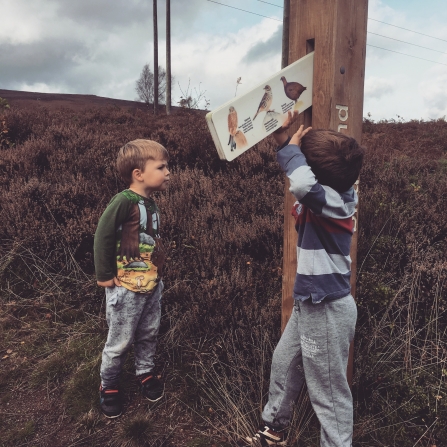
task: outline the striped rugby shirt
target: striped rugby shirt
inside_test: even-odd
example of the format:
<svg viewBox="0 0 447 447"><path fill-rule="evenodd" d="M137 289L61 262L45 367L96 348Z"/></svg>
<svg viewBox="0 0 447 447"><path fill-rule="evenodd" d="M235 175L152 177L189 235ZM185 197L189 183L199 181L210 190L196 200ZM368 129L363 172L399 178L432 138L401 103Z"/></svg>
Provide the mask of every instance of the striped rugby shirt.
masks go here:
<svg viewBox="0 0 447 447"><path fill-rule="evenodd" d="M298 234L297 257L297 272L293 291L294 299L302 301L311 298L313 303L320 303L323 299L330 300L336 300L350 294L350 286L351 266L350 249L353 232L353 217L358 200L357 195L353 187L343 193L339 193L328 186L319 184L307 163L305 158L298 145L285 144L277 153L277 159L280 165L290 180L290 190L297 200L293 207L292 214L295 219Z"/></svg>

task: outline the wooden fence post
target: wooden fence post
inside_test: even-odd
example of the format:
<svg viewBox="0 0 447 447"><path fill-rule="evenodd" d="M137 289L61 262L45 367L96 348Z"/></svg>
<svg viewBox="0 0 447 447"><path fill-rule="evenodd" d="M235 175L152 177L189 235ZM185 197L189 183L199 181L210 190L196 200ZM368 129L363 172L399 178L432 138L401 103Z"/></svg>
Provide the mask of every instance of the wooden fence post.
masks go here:
<svg viewBox="0 0 447 447"><path fill-rule="evenodd" d="M289 33L289 64L315 50L312 107L301 114L296 130L300 124L311 125L315 129L319 128L336 130L351 136L360 142L362 137L363 105L368 0L290 0ZM282 314L281 327L283 331L293 309L293 286L296 273L296 245L297 237L291 212L292 206L295 200L288 190L288 183L285 190L283 287L282 294ZM351 287L354 298L355 292L357 250L357 230L353 237L351 249L352 267ZM348 381L352 384L352 344L348 369ZM356 227L358 222L356 212L355 219Z"/></svg>

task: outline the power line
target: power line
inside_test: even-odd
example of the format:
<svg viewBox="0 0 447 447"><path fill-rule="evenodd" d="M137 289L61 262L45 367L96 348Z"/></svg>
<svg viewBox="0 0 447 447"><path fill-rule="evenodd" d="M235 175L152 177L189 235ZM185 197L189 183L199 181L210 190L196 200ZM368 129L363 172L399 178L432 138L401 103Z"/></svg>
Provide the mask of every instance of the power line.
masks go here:
<svg viewBox="0 0 447 447"><path fill-rule="evenodd" d="M274 18L272 17L266 16L256 13L242 9L232 6L228 5L212 0L207 0L207 1L224 6L241 11L248 13L266 18L277 21L282 22L283 22L283 20Z"/></svg>
<svg viewBox="0 0 447 447"><path fill-rule="evenodd" d="M447 66L447 64L445 64L438 62L410 55L392 50L376 46L369 44L366 45L368 46L380 49L391 52L403 55L410 57L415 58L426 61L442 65Z"/></svg>
<svg viewBox="0 0 447 447"><path fill-rule="evenodd" d="M439 38L425 34L412 30L394 25L378 20L374 19L368 17L368 20L370 20L385 24L390 26L394 27L408 31L418 34L435 39L442 41L447 42L447 40Z"/></svg>
<svg viewBox="0 0 447 447"><path fill-rule="evenodd" d="M284 7L276 4L275 4L262 0L257 0L260 2L271 5L277 7L282 8Z"/></svg>
<svg viewBox="0 0 447 447"><path fill-rule="evenodd" d="M256 0L263 3L267 3L267 4L281 8L285 8L281 5L279 5L264 1L265 0Z"/></svg>
<svg viewBox="0 0 447 447"><path fill-rule="evenodd" d="M212 0L207 0L207 1L224 6L244 12L259 16L273 20L283 22L282 20L267 16L266 16L225 4ZM388 49L369 44L366 45L368 46L376 48L414 58L438 64L447 66L446 64L414 56ZM437 52L443 54L447 54L443 52L429 48L392 38L375 33L371 32L367 33L372 34L379 36L411 45L426 49ZM367 20L372 20L409 31L439 40L444 40L435 37L424 34L411 30L393 25L375 19L369 18ZM260 2L267 3L273 5L272 3L269 3L262 0L257 0ZM275 6L283 8L282 6L274 5Z"/></svg>
<svg viewBox="0 0 447 447"><path fill-rule="evenodd" d="M432 48L422 46L408 42L394 38L393 38L379 34L373 32L369 32L368 30L368 34L371 34L389 39L404 43L410 45L425 49L443 54L447 54L446 52L444 52L432 49Z"/></svg>
<svg viewBox="0 0 447 447"><path fill-rule="evenodd" d="M395 27L401 29L408 31L431 38L442 41L447 42L447 40L436 37L416 31L402 27L398 26L382 21L368 17L368 21L369 20L385 24L389 26ZM283 8L283 6L267 2L263 0L256 0L263 3L266 3L279 8Z"/></svg>

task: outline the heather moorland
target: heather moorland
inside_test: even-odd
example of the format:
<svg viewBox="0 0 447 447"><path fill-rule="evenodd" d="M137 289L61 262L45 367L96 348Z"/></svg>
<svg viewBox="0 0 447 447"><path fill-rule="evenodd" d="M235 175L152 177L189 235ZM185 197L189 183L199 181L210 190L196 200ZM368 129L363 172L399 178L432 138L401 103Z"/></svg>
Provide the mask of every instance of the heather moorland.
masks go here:
<svg viewBox="0 0 447 447"><path fill-rule="evenodd" d="M229 446L236 432L244 433L258 423L267 390L271 355L280 335L284 178L275 162L273 141L267 139L231 163L219 160L201 111L176 109L171 116L153 114L140 104L97 103L86 97L74 107L68 99L16 101L10 97L0 103L0 357L0 446L141 446L174 447ZM360 183L357 298L359 314L354 357L355 446L442 447L447 445L447 218L447 122L443 119L428 121L364 121L362 143L368 148ZM141 399L135 381L131 352L121 379L126 401L124 416L110 423L98 410L99 364L106 333L103 291L96 286L92 255L93 236L99 216L111 197L125 187L113 168L118 147L135 138L152 138L169 149L172 178L168 192L156 196L162 215L162 234L169 248L157 368L166 384L165 398L153 405ZM310 447L318 445L318 425L304 392L296 406L291 446Z"/></svg>

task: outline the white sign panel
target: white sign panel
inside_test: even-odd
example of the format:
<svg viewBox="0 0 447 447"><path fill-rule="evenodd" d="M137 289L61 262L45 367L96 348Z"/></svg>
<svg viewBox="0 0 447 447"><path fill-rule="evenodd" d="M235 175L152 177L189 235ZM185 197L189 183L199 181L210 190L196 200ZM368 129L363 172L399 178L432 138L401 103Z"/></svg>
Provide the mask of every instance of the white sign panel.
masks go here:
<svg viewBox="0 0 447 447"><path fill-rule="evenodd" d="M300 113L312 105L313 57L315 53L311 53L283 69L252 90L229 101L206 115L206 119L220 158L224 160L231 161L269 135L275 130L282 126L287 116L287 112L296 110Z"/></svg>

